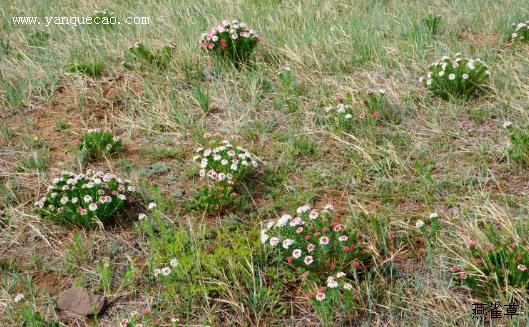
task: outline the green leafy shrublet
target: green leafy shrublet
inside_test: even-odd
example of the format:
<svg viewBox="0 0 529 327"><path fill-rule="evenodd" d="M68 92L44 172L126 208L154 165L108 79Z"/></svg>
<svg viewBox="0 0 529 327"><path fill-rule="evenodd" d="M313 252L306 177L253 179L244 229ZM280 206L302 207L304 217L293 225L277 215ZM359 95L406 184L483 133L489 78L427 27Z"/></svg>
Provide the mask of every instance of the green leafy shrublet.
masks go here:
<svg viewBox="0 0 529 327"><path fill-rule="evenodd" d="M247 62L260 39L255 30L249 29L245 23L240 23L237 19L230 22L225 19L222 23L216 26L208 33L203 33L201 41L202 47L209 53L230 60L236 64L239 64Z"/></svg>
<svg viewBox="0 0 529 327"><path fill-rule="evenodd" d="M148 68L154 68L163 69L167 68L172 61L176 46L171 44L158 49L151 50L151 49L142 43L138 42L129 48L125 56L124 67L130 70Z"/></svg>
<svg viewBox="0 0 529 327"><path fill-rule="evenodd" d="M504 123L504 127L507 128L509 134L510 144L508 150L508 156L510 160L517 162L525 166L529 166L529 125L524 127L513 126L511 122Z"/></svg>
<svg viewBox="0 0 529 327"><path fill-rule="evenodd" d="M104 159L122 151L122 143L118 136L114 136L108 131L102 131L98 129L93 129L85 133L81 136L79 148L78 152L80 161L83 163L93 160Z"/></svg>
<svg viewBox="0 0 529 327"><path fill-rule="evenodd" d="M430 14L421 20L422 24L429 30L432 35L434 35L438 34L440 25L441 25L442 19L442 15Z"/></svg>
<svg viewBox="0 0 529 327"><path fill-rule="evenodd" d="M104 224L111 223L115 215L134 201L135 187L130 185L130 181L122 179L111 173L95 172L89 170L85 173L76 174L69 172L63 172L60 177L55 178L44 196L35 203L36 212L43 217L48 218L58 223L76 226L89 227L98 224Z"/></svg>
<svg viewBox="0 0 529 327"><path fill-rule="evenodd" d="M514 30L511 35L511 41L514 42L520 43L525 42L529 42L529 19L528 21L520 23L514 23L513 26Z"/></svg>
<svg viewBox="0 0 529 327"><path fill-rule="evenodd" d="M67 69L69 72L76 73L81 73L87 75L91 77L95 77L100 76L103 72L105 68L105 64L103 61L99 60L92 62L75 60L68 64Z"/></svg>
<svg viewBox="0 0 529 327"><path fill-rule="evenodd" d="M529 250L525 241L521 242L515 242L507 240L494 240L494 242L478 246L476 242L470 241L467 248L466 259L462 264L451 266L450 272L458 283L469 287L477 294L481 296L485 296L489 295L491 290L497 287L504 289L508 286L526 290L529 286Z"/></svg>
<svg viewBox="0 0 529 327"><path fill-rule="evenodd" d="M458 52L454 57L444 56L438 61L429 66L427 74L421 77L419 81L429 90L436 95L444 99L457 98L467 99L475 97L483 90L486 84L490 79L490 73L486 64L479 59L463 58Z"/></svg>

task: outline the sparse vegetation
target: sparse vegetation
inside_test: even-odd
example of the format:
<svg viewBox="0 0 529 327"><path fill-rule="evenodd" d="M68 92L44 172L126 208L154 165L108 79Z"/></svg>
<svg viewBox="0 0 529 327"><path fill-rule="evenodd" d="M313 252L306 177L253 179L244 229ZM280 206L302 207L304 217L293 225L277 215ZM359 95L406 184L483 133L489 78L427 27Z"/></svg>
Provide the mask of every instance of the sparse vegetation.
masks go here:
<svg viewBox="0 0 529 327"><path fill-rule="evenodd" d="M101 11L101 1L12 0L0 13L0 326L306 326L475 326L481 323L521 327L529 318L527 220L529 213L527 170L529 163L528 51L525 21L529 15L526 1L461 0L421 1L246 1L113 1L111 10ZM74 318L57 308L62 292L76 286L106 298L104 311ZM473 303L501 303L503 318L495 320L472 317ZM45 24L50 16L83 16L103 24ZM41 24L14 23L18 15L39 16ZM517 303L519 315L505 316L507 303ZM127 18L148 18L147 24L131 24ZM220 22L225 17L238 17L249 25L236 21ZM282 240L274 247L269 244L275 237ZM283 248L286 239L295 242ZM309 243L316 247L308 254Z"/></svg>
<svg viewBox="0 0 529 327"><path fill-rule="evenodd" d="M526 166L529 166L529 125L524 127L513 126L511 122L506 122L508 123L503 125L508 129L510 143L508 151L508 155L511 160L519 163Z"/></svg>
<svg viewBox="0 0 529 327"><path fill-rule="evenodd" d="M126 60L124 63L124 67L131 70L136 69L151 69L155 68L164 69L168 67L172 60L175 47L174 45L165 46L160 49L154 51L152 50L142 43L137 42L133 46L129 47L128 52L126 55Z"/></svg>

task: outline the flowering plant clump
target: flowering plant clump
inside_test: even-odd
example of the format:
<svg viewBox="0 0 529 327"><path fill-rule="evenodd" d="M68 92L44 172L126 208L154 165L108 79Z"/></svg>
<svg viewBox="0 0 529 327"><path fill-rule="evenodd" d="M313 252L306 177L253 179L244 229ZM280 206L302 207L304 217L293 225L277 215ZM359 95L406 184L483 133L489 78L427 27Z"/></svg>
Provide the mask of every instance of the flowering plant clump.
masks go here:
<svg viewBox="0 0 529 327"><path fill-rule="evenodd" d="M86 162L92 160L101 159L112 155L121 152L122 148L121 140L117 136L113 136L110 132L97 129L92 129L82 135L80 140L79 151L79 156L82 162Z"/></svg>
<svg viewBox="0 0 529 327"><path fill-rule="evenodd" d="M386 99L385 92L383 89L377 90L370 90L357 94L357 100L350 96L343 98L339 97L336 104L328 106L324 109L327 114L330 121L339 128L345 128L345 129L368 125L375 125L384 121L391 120L392 111Z"/></svg>
<svg viewBox="0 0 529 327"><path fill-rule="evenodd" d="M130 181L122 179L111 173L95 172L89 170L85 173L76 174L69 172L63 172L60 177L54 179L52 185L49 186L45 195L35 203L36 211L42 216L60 223L64 223L77 226L90 226L100 223L108 223L113 216L132 201L135 191L135 187L130 185Z"/></svg>
<svg viewBox="0 0 529 327"><path fill-rule="evenodd" d="M286 214L275 221L270 222L261 232L261 243L271 246L280 256L283 260L294 266L319 275L328 273L336 270L348 272L362 269L370 255L361 243L356 232L332 218L333 207L329 204L321 213L307 205L298 208L296 217Z"/></svg>
<svg viewBox="0 0 529 327"><path fill-rule="evenodd" d="M513 26L514 30L511 35L511 41L514 42L529 42L529 20L523 23L514 23Z"/></svg>
<svg viewBox="0 0 529 327"><path fill-rule="evenodd" d="M207 146L196 149L197 154L193 157L193 161L199 163L199 174L200 178L207 180L207 185L201 192L200 197L209 208L214 208L218 209L229 202L237 196L236 188L237 184L259 167L262 162L259 158L241 146L235 145L228 140L215 136L206 135L208 142Z"/></svg>
<svg viewBox="0 0 529 327"><path fill-rule="evenodd" d="M338 272L337 274L328 276L324 286L318 286L312 287L307 296L312 303L320 317L327 325L331 323L335 316L336 312L350 312L355 307L355 297L352 291L353 289L353 284L346 276L345 272Z"/></svg>
<svg viewBox="0 0 529 327"><path fill-rule="evenodd" d="M140 69L144 67L156 67L160 69L165 69L171 63L176 47L174 43L165 46L160 49L152 50L142 43L138 42L128 48L128 53L126 53L125 60L123 64L125 68L130 69L128 70Z"/></svg>
<svg viewBox="0 0 529 327"><path fill-rule="evenodd" d="M259 167L260 159L241 146L236 146L226 139L221 140L218 136L210 139L207 147L201 147L196 150L197 155L193 157L193 161L199 162L200 169L199 173L200 177L206 178L215 184L228 185L232 185L241 180L252 171Z"/></svg>
<svg viewBox="0 0 529 327"><path fill-rule="evenodd" d="M318 287L316 292L310 292L306 295L314 301L321 302L325 300L331 300L334 298L341 297L343 293L350 293L354 286L345 278L346 274L342 272L338 272L336 275L332 275L327 278L325 286Z"/></svg>
<svg viewBox="0 0 529 327"><path fill-rule="evenodd" d="M233 20L231 23L225 19L222 23L216 26L208 33L203 33L202 36L201 43L203 48L210 53L226 58L236 63L243 63L247 61L260 39L256 31L252 29L249 29L245 23L241 23L237 20Z"/></svg>
<svg viewBox="0 0 529 327"><path fill-rule="evenodd" d="M429 90L436 95L444 99L455 97L467 99L476 96L483 88L490 78L490 72L487 65L479 59L463 58L458 52L454 57L444 56L438 61L430 65L427 74L421 77L419 81Z"/></svg>
<svg viewBox="0 0 529 327"><path fill-rule="evenodd" d="M464 265L455 265L450 268L450 272L460 284L466 285L478 293L483 294L487 294L493 287L497 286L504 288L508 286L526 289L529 287L529 251L526 242L510 242L505 241L499 242L495 245L490 244L480 247L473 241L468 242L469 257L467 261Z"/></svg>
<svg viewBox="0 0 529 327"><path fill-rule="evenodd" d="M384 89L375 90L369 89L364 92L359 94L362 103L368 112L370 114L376 118L380 118L385 107L387 102Z"/></svg>

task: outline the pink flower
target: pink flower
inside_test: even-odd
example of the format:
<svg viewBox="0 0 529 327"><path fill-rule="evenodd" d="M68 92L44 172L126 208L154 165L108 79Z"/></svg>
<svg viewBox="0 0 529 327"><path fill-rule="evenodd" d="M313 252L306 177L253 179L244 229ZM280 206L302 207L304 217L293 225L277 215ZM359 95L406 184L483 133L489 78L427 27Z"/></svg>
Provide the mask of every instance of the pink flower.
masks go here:
<svg viewBox="0 0 529 327"><path fill-rule="evenodd" d="M323 227L322 230L323 234L324 233L328 231L328 228L327 227Z"/></svg>
<svg viewBox="0 0 529 327"><path fill-rule="evenodd" d="M304 231L302 230L305 229L301 226L296 229L296 233L299 234Z"/></svg>
<svg viewBox="0 0 529 327"><path fill-rule="evenodd" d="M348 240L348 236L344 235L343 235L339 237L338 236L338 240L342 242L346 241Z"/></svg>
<svg viewBox="0 0 529 327"><path fill-rule="evenodd" d="M313 294L315 293L309 292L307 295L307 296L309 299L313 299L315 295Z"/></svg>
<svg viewBox="0 0 529 327"><path fill-rule="evenodd" d="M19 293L15 296L14 301L16 303L17 303L21 301L21 300L25 298L24 294L23 293Z"/></svg>
<svg viewBox="0 0 529 327"><path fill-rule="evenodd" d="M290 263L292 262L293 258L289 256L289 257L286 258L287 262Z"/></svg>
<svg viewBox="0 0 529 327"><path fill-rule="evenodd" d="M294 243L294 241L290 239L286 239L282 242L284 243L282 244L284 249L288 249L290 245Z"/></svg>
<svg viewBox="0 0 529 327"><path fill-rule="evenodd" d="M307 251L310 252L314 251L315 247L316 246L312 244L308 244L307 247Z"/></svg>
<svg viewBox="0 0 529 327"><path fill-rule="evenodd" d="M292 252L292 256L296 259L299 259L297 258L301 257L302 252L301 249L296 249Z"/></svg>
<svg viewBox="0 0 529 327"><path fill-rule="evenodd" d="M450 268L450 272L454 273L459 271L459 267L455 265Z"/></svg>
<svg viewBox="0 0 529 327"><path fill-rule="evenodd" d="M360 266L360 262L355 260L353 263L352 263L355 268L358 268Z"/></svg>
<svg viewBox="0 0 529 327"><path fill-rule="evenodd" d="M307 256L304 258L304 262L306 265L310 265L313 261L313 257L311 256Z"/></svg>
<svg viewBox="0 0 529 327"><path fill-rule="evenodd" d="M476 243L474 241L470 241L469 243L468 241L468 246L471 250L472 249L476 247Z"/></svg>
<svg viewBox="0 0 529 327"><path fill-rule="evenodd" d="M310 235L307 235L303 238L307 241L310 240L311 235L310 237Z"/></svg>
<svg viewBox="0 0 529 327"><path fill-rule="evenodd" d="M327 245L329 242L329 238L325 236L324 236L320 238L320 241L319 239L320 244L325 245Z"/></svg>
<svg viewBox="0 0 529 327"><path fill-rule="evenodd" d="M342 226L339 224L338 224L334 226L334 231L339 232L342 230Z"/></svg>
<svg viewBox="0 0 529 327"><path fill-rule="evenodd" d="M302 219L298 218L300 217L294 217L296 218L292 219L290 223L288 224L292 227L299 225L302 225L303 223Z"/></svg>
<svg viewBox="0 0 529 327"><path fill-rule="evenodd" d="M208 49L212 49L214 47L214 43L208 43L207 47Z"/></svg>
<svg viewBox="0 0 529 327"><path fill-rule="evenodd" d="M322 301L325 299L325 293L319 293L316 295L316 299L321 302Z"/></svg>
<svg viewBox="0 0 529 327"><path fill-rule="evenodd" d="M123 319L122 321L121 319L120 326L123 327L127 327L128 323L128 319Z"/></svg>
<svg viewBox="0 0 529 327"><path fill-rule="evenodd" d="M468 275L463 271L462 270L459 277L462 281L463 280L467 279Z"/></svg>
<svg viewBox="0 0 529 327"><path fill-rule="evenodd" d="M528 270L528 269L525 265L521 264L520 263L517 267L517 269L524 272Z"/></svg>
<svg viewBox="0 0 529 327"><path fill-rule="evenodd" d="M348 252L350 249L350 247L348 246L344 246L343 249L344 252Z"/></svg>
<svg viewBox="0 0 529 327"><path fill-rule="evenodd" d="M477 258L476 261L477 264L482 264L483 262L484 261L480 258Z"/></svg>

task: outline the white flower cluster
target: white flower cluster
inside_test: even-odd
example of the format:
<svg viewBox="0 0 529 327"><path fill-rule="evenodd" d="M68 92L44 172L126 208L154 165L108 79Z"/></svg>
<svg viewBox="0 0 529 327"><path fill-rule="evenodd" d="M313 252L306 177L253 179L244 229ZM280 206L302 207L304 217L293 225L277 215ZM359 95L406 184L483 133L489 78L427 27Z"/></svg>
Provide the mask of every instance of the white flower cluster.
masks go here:
<svg viewBox="0 0 529 327"><path fill-rule="evenodd" d="M107 130L102 130L99 128L91 128L93 129L88 129L86 130L86 134L106 133L112 134L111 133L111 132ZM120 137L118 136L112 136L112 140L115 142L117 142L121 141Z"/></svg>
<svg viewBox="0 0 529 327"><path fill-rule="evenodd" d="M518 40L523 41L529 41L529 20L524 23L516 23L512 25L515 29L515 30L511 35L511 40L514 41Z"/></svg>
<svg viewBox="0 0 529 327"><path fill-rule="evenodd" d="M353 118L353 110L351 105L342 103L339 103L335 106L329 106L324 109L326 113L336 112L339 116L343 117L346 121ZM366 114L365 110L361 109L358 114L359 118L363 118L367 115Z"/></svg>
<svg viewBox="0 0 529 327"><path fill-rule="evenodd" d="M103 9L105 10L98 10L94 11L93 16L104 17L114 17L115 15L115 13L114 12L107 9Z"/></svg>
<svg viewBox="0 0 529 327"><path fill-rule="evenodd" d="M268 240L270 240L270 244L273 248L280 242L279 238L275 237L270 238L268 233L271 229L286 226L287 224L291 227L301 226L306 223L299 217L293 218L290 214L285 214L275 221L269 221L266 226L262 229L260 233L261 239L262 244L266 244ZM311 205L305 205L297 208L296 213L300 215L306 212L309 212L309 219L314 220L318 218L320 214L316 209L311 210ZM327 212L334 211L334 208L332 204L327 204L324 208L321 213ZM283 241L283 247L288 248L292 244L293 240L287 239Z"/></svg>
<svg viewBox="0 0 529 327"><path fill-rule="evenodd" d="M224 48L228 47L228 40L235 42L241 39L245 39L252 40L256 42L260 39L256 31L248 28L247 24L241 23L237 20L233 20L231 23L227 20L223 20L222 23L216 26L208 33L203 33L202 35L201 42L204 48L208 49L212 49L216 47Z"/></svg>
<svg viewBox="0 0 529 327"><path fill-rule="evenodd" d="M175 258L174 258L170 260L169 267L158 268L154 269L153 274L156 277L160 275L164 276L168 276L171 274L172 270L171 268L173 268L173 269L179 266L179 261Z"/></svg>
<svg viewBox="0 0 529 327"><path fill-rule="evenodd" d="M299 259L303 256L302 260L304 265L309 266L313 263L315 259L313 253L316 249L316 245L310 243L304 246L299 242L288 237L281 239L277 236L270 237L268 233L269 233L271 229L283 227L287 225L293 229L295 229L295 233L298 235L305 231L306 232L305 226L306 222L301 217L301 215L308 216L307 218L311 220L315 220L319 217L321 213L328 212L334 210L333 206L328 203L320 214L317 210L311 210L311 208L308 204L297 208L296 212L299 216L293 218L291 215L285 214L280 217L277 221L272 221L268 222L265 228L261 230L260 238L263 244L269 242L270 246L275 247L281 243L282 248L290 254L287 258L288 263L295 259ZM319 237L320 232L316 231L315 241L317 240L320 247L326 247L329 243L329 237L322 235ZM338 224L334 231L340 231L342 227ZM290 250L291 246L293 246L294 250Z"/></svg>
<svg viewBox="0 0 529 327"><path fill-rule="evenodd" d="M234 146L227 140L222 140L219 145L218 142L209 148L200 148L196 149L197 155L193 157L193 161L199 162L200 168L199 174L202 178L206 176L211 180L217 182L225 182L231 185L244 176L250 169L259 167L260 159L241 146Z"/></svg>
<svg viewBox="0 0 529 327"><path fill-rule="evenodd" d="M340 286L338 282L339 279L341 279L346 276L346 274L342 272L338 272L337 274L333 276L329 276L327 279L327 287L332 289L333 288L337 288ZM352 285L351 284L346 282L346 283L343 284L342 288L347 290L351 290L352 289Z"/></svg>
<svg viewBox="0 0 529 327"><path fill-rule="evenodd" d="M351 291L353 287L349 282L341 282L346 275L346 274L342 272L338 272L336 275L332 275L328 277L326 283L326 287L320 287L318 291L315 295L312 293L310 294L310 298L314 297L317 301L321 302L326 299L326 292L331 289L343 289L349 291Z"/></svg>

